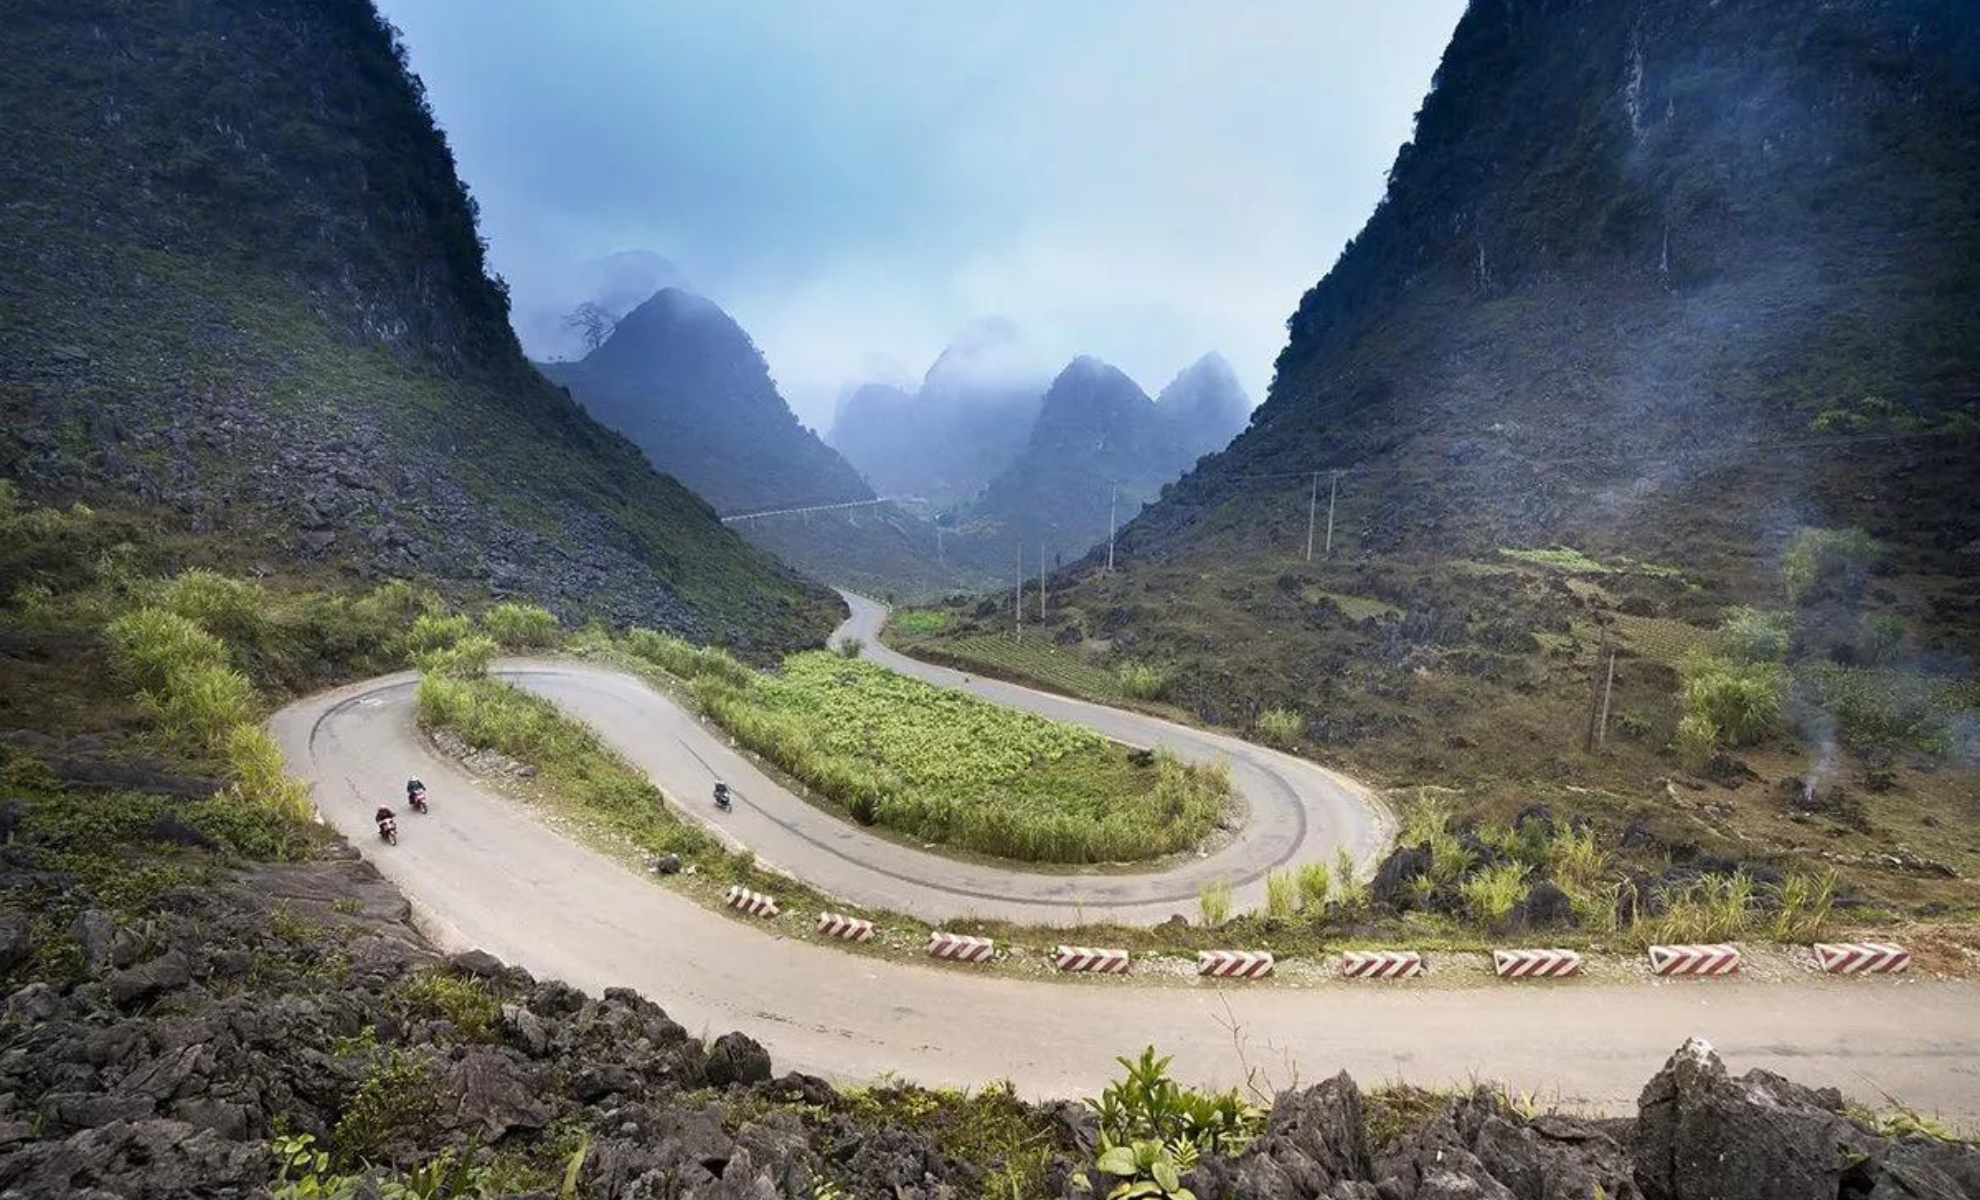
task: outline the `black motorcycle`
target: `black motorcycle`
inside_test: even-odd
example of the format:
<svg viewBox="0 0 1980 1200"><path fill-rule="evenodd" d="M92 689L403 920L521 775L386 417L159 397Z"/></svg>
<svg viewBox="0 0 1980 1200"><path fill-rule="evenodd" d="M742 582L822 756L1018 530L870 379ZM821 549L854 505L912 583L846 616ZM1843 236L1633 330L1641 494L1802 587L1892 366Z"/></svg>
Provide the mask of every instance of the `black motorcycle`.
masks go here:
<svg viewBox="0 0 1980 1200"><path fill-rule="evenodd" d="M724 782L717 782L714 787L714 802L717 808L724 812L729 812L732 808L731 790Z"/></svg>

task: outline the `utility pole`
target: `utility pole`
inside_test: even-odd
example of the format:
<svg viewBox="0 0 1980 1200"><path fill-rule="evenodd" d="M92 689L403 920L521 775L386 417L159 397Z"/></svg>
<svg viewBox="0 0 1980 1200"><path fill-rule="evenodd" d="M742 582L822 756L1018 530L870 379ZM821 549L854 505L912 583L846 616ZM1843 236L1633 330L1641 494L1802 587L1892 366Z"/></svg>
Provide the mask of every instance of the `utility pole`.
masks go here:
<svg viewBox="0 0 1980 1200"><path fill-rule="evenodd" d="M1591 693L1583 748L1585 753L1592 753L1596 743L1598 723L1601 714L1604 691L1601 668L1603 661L1610 657L1610 631L1606 621L1602 626L1602 638L1595 664L1595 669L1591 671Z"/></svg>
<svg viewBox="0 0 1980 1200"><path fill-rule="evenodd" d="M1605 744L1607 727L1609 719L1617 653L1616 649L1611 649L1608 658L1608 667L1603 692L1597 738L1597 745Z"/></svg>
<svg viewBox="0 0 1980 1200"><path fill-rule="evenodd" d="M1014 628L1015 640L1020 643L1022 638L1023 557L1021 539L1017 547L1017 563L1016 586L1014 592Z"/></svg>
<svg viewBox="0 0 1980 1200"><path fill-rule="evenodd" d="M1118 486L1114 485L1110 497L1109 539L1108 546L1107 571L1112 572L1114 568L1114 558L1116 527L1116 504L1118 496Z"/></svg>
<svg viewBox="0 0 1980 1200"><path fill-rule="evenodd" d="M1325 556L1331 559L1331 549L1335 519L1335 509L1338 481L1340 473L1337 469L1330 476L1330 486L1329 511L1326 525Z"/></svg>
<svg viewBox="0 0 1980 1200"><path fill-rule="evenodd" d="M1039 585L1039 619L1042 627L1046 617L1046 549L1042 538L1039 547L1039 573L1038 577Z"/></svg>
<svg viewBox="0 0 1980 1200"><path fill-rule="evenodd" d="M1315 524L1317 505L1317 484L1319 472L1311 473L1309 497L1309 516L1305 547L1305 560L1310 563L1313 555Z"/></svg>

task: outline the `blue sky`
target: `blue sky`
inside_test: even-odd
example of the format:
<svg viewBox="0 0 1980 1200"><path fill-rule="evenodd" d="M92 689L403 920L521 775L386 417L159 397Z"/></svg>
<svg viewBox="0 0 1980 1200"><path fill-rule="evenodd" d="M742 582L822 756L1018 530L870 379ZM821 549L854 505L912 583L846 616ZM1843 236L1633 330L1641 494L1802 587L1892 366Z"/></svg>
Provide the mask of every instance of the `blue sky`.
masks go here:
<svg viewBox="0 0 1980 1200"><path fill-rule="evenodd" d="M1384 6L1344 0L1015 0L973 5L925 0L589 0L582 4L381 0L402 31L482 214L496 267L511 283L527 348L552 353L545 330L585 289L583 264L619 250L662 254L751 331L800 417L822 428L842 387L871 378L917 379L955 330L977 315L1000 314L1017 323L1043 364L1090 352L1117 364L1152 392L1207 349L1222 350L1259 401L1294 305L1368 216L1463 5L1461 0L1401 0Z"/></svg>

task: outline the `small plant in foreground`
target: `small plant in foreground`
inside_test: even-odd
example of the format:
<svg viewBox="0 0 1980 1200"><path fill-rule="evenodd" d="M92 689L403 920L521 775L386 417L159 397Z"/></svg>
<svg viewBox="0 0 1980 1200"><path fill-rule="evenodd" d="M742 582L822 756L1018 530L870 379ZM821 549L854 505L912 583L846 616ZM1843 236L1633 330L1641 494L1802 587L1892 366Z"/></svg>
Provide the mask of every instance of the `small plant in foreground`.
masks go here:
<svg viewBox="0 0 1980 1200"><path fill-rule="evenodd" d="M1116 1061L1126 1070L1123 1078L1107 1086L1099 1099L1086 1102L1094 1110L1104 1146L1121 1146L1147 1140L1192 1156L1205 1153L1235 1154L1251 1141L1262 1125L1265 1113L1244 1101L1235 1090L1212 1093L1184 1088L1168 1075L1171 1058L1157 1055L1152 1045L1135 1058L1119 1057Z"/></svg>
<svg viewBox="0 0 1980 1200"><path fill-rule="evenodd" d="M1199 912L1202 925L1207 928L1218 928L1230 919L1233 904L1232 885L1226 880L1217 880L1203 884L1198 894Z"/></svg>
<svg viewBox="0 0 1980 1200"><path fill-rule="evenodd" d="M1296 880L1302 908L1310 914L1316 915L1322 911L1328 901L1332 886L1331 872L1325 862L1311 862L1300 865L1296 871Z"/></svg>
<svg viewBox="0 0 1980 1200"><path fill-rule="evenodd" d="M1303 734L1304 724L1298 713L1286 708L1274 707L1260 711L1255 722L1258 733L1268 743L1282 747L1296 746Z"/></svg>
<svg viewBox="0 0 1980 1200"><path fill-rule="evenodd" d="M1292 871L1277 870L1268 872L1266 879L1266 916L1276 919L1290 919L1296 910L1299 891L1297 878Z"/></svg>
<svg viewBox="0 0 1980 1200"><path fill-rule="evenodd" d="M1130 698L1142 700L1154 700L1160 698L1168 683L1168 673L1147 663L1123 663L1116 672L1122 692Z"/></svg>
<svg viewBox="0 0 1980 1200"><path fill-rule="evenodd" d="M1527 870L1521 863L1511 862L1476 872L1463 879L1458 891L1472 920L1487 928L1497 928L1526 897L1529 889L1525 881Z"/></svg>

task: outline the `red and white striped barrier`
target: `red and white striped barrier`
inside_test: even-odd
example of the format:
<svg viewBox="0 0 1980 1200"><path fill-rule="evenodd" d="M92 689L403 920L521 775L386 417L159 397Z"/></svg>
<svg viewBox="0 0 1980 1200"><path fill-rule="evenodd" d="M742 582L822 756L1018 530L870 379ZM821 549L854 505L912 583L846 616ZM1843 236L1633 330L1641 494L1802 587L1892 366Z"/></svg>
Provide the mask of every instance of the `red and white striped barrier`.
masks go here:
<svg viewBox="0 0 1980 1200"><path fill-rule="evenodd" d="M864 942L871 939L874 933L874 926L871 921L822 911L818 916L816 928L818 933L845 940Z"/></svg>
<svg viewBox="0 0 1980 1200"><path fill-rule="evenodd" d="M779 907L773 897L744 888L739 885L732 885L726 895L726 903L730 906L752 914L767 918L775 918L779 912Z"/></svg>
<svg viewBox="0 0 1980 1200"><path fill-rule="evenodd" d="M988 938L935 931L931 933L926 952L932 957L949 961L980 962L988 960L994 952L994 941Z"/></svg>
<svg viewBox="0 0 1980 1200"><path fill-rule="evenodd" d="M1582 960L1579 952L1563 949L1532 948L1528 949L1494 950L1493 955L1496 974L1502 978L1518 979L1573 976L1581 972Z"/></svg>
<svg viewBox="0 0 1980 1200"><path fill-rule="evenodd" d="M1212 950L1198 952L1198 972L1200 976L1242 978L1259 978L1272 974L1275 966L1275 957L1269 952Z"/></svg>
<svg viewBox="0 0 1980 1200"><path fill-rule="evenodd" d="M1813 947L1818 964L1824 972L1842 974L1875 973L1891 973L1907 971L1911 964L1911 953L1898 945L1885 943L1817 944Z"/></svg>
<svg viewBox="0 0 1980 1200"><path fill-rule="evenodd" d="M1736 946L1728 944L1708 944L1704 945L1653 945L1648 948L1648 955L1654 972L1659 975L1687 975L1722 976L1737 973L1741 954Z"/></svg>
<svg viewBox="0 0 1980 1200"><path fill-rule="evenodd" d="M1056 948L1052 956L1055 967L1063 971L1085 971L1105 973L1123 973L1128 970L1130 957L1126 950L1093 948L1061 945Z"/></svg>
<svg viewBox="0 0 1980 1200"><path fill-rule="evenodd" d="M1420 954L1410 951L1350 951L1343 954L1341 973L1344 977L1389 979L1413 977L1422 973L1422 962Z"/></svg>

